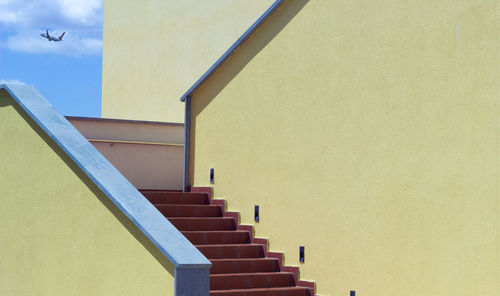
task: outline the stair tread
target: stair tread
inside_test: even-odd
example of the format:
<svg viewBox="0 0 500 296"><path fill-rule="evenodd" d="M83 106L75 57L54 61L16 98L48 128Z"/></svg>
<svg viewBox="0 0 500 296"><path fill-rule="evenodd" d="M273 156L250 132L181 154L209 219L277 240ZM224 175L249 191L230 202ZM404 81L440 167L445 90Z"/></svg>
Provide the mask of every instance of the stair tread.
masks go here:
<svg viewBox="0 0 500 296"><path fill-rule="evenodd" d="M234 218L230 217L172 217L172 219L182 219L186 220L190 219L195 220L212 219L230 220L234 220Z"/></svg>
<svg viewBox="0 0 500 296"><path fill-rule="evenodd" d="M219 208L221 207L217 205L205 204L173 204L157 203L153 203L154 206L163 207L198 207L215 208Z"/></svg>
<svg viewBox="0 0 500 296"><path fill-rule="evenodd" d="M224 244L220 245L200 245L196 246L201 253L209 259L224 258L265 258L264 249L262 245L254 244Z"/></svg>
<svg viewBox="0 0 500 296"><path fill-rule="evenodd" d="M191 232L199 232L212 233L216 233L222 231L235 232L232 230L195 230ZM181 230L179 231L183 233L186 232L190 232L190 230ZM171 217L174 218L179 218L177 217ZM167 218L170 219L172 218Z"/></svg>
<svg viewBox="0 0 500 296"><path fill-rule="evenodd" d="M241 244L209 244L199 245L195 245L195 247L262 247L262 245L260 244L245 243Z"/></svg>
<svg viewBox="0 0 500 296"><path fill-rule="evenodd" d="M210 290L211 294L213 292L222 293L226 292L231 293L251 291L254 292L278 291L285 290L310 290L310 288L297 286L289 286L285 287L281 287L263 288L241 289L219 290Z"/></svg>
<svg viewBox="0 0 500 296"><path fill-rule="evenodd" d="M216 274L210 274L210 277L219 277L238 276L246 276L244 277L251 275L265 276L270 275L293 275L293 273L289 272L277 271L275 272L258 272L240 273L236 273Z"/></svg>
<svg viewBox="0 0 500 296"><path fill-rule="evenodd" d="M165 217L170 218L176 218L180 217L189 218L209 218L222 217L222 211L221 207L212 205L204 204L203 205L199 204L159 204L155 203L154 205Z"/></svg>
<svg viewBox="0 0 500 296"><path fill-rule="evenodd" d="M178 194L187 195L203 195L208 193L198 192L186 192L178 191L160 190L141 190L143 189L137 191L140 191L138 192L150 194L153 193L161 194L165 194L180 195Z"/></svg>
<svg viewBox="0 0 500 296"><path fill-rule="evenodd" d="M279 287L263 288L245 289L240 289L222 290L210 290L213 291L219 291L217 292L224 291L232 291L234 292L252 290L256 290L254 291L260 290L264 291L268 290L272 290L293 289L301 290L310 289L306 287L296 286L289 286L287 287Z"/></svg>
<svg viewBox="0 0 500 296"><path fill-rule="evenodd" d="M144 197L152 203L157 205L162 204L181 205L179 204L200 205L210 205L210 200L208 194L198 193L194 193L172 192L153 192L141 191Z"/></svg>
<svg viewBox="0 0 500 296"><path fill-rule="evenodd" d="M181 193L184 191L180 190L162 189L154 189L140 188L142 189L137 189L138 191L143 192L158 192L175 193Z"/></svg>
<svg viewBox="0 0 500 296"><path fill-rule="evenodd" d="M250 235L249 231L225 230L218 230L208 231L182 231L183 235L195 245L201 246L208 245L236 244L248 244L251 242Z"/></svg>
<svg viewBox="0 0 500 296"><path fill-rule="evenodd" d="M294 287L294 277L292 273L286 272L256 272L254 273L242 273L220 274L210 276L210 289L219 291L223 290L246 289L268 288L279 287Z"/></svg>
<svg viewBox="0 0 500 296"><path fill-rule="evenodd" d="M198 230L194 231L181 231L184 235L184 233L188 234L207 233L205 232L216 233L248 233L248 231L242 230L223 230L207 231L203 231Z"/></svg>
<svg viewBox="0 0 500 296"><path fill-rule="evenodd" d="M271 261L278 261L278 259L277 258L263 257L261 258L232 258L214 259L210 259L210 261L250 261L254 260Z"/></svg>
<svg viewBox="0 0 500 296"><path fill-rule="evenodd" d="M233 218L221 217L171 217L167 219L179 230L182 231L198 231L231 230L236 230L236 224Z"/></svg>
<svg viewBox="0 0 500 296"><path fill-rule="evenodd" d="M150 191L144 192L143 190L142 194L148 196L170 197L206 197L207 195L203 193L194 193L174 192L154 192Z"/></svg>

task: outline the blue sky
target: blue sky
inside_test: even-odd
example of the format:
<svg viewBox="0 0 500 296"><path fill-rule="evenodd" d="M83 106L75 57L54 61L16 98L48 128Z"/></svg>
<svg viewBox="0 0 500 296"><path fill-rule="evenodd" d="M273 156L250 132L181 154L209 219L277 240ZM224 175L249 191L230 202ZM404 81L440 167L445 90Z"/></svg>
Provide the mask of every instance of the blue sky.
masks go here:
<svg viewBox="0 0 500 296"><path fill-rule="evenodd" d="M34 86L53 104L56 109L64 115L100 117L101 113L102 41L102 12L103 0L0 0L0 81L21 82ZM51 34L57 35L66 32L62 42L50 42L40 36L47 28Z"/></svg>

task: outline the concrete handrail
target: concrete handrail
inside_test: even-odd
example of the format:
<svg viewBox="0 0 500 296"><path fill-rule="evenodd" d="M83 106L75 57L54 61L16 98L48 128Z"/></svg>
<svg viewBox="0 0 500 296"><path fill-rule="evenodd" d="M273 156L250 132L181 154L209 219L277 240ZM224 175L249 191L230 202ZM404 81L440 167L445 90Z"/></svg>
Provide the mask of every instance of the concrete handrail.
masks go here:
<svg viewBox="0 0 500 296"><path fill-rule="evenodd" d="M77 130L67 119L56 111L53 107L34 87L23 84L0 84L0 90L5 89L21 107L47 135L51 137L56 143L103 192L144 234L175 266L175 296L204 295L209 295L209 270L211 266L211 262L179 232L140 192L91 144Z"/></svg>

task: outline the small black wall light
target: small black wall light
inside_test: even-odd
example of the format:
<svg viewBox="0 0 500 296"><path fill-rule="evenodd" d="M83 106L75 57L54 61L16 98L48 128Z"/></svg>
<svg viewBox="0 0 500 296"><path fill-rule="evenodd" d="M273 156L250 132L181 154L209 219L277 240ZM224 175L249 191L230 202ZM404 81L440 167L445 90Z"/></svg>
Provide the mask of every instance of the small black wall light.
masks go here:
<svg viewBox="0 0 500 296"><path fill-rule="evenodd" d="M350 291L350 296L356 296L356 292L353 290Z"/></svg>
<svg viewBox="0 0 500 296"><path fill-rule="evenodd" d="M211 168L210 171L210 183L213 184L214 182L214 168Z"/></svg>
<svg viewBox="0 0 500 296"><path fill-rule="evenodd" d="M259 222L260 217L259 216L259 206L257 205L255 205L254 212L254 220L257 222Z"/></svg>
<svg viewBox="0 0 500 296"><path fill-rule="evenodd" d="M304 263L305 261L305 248L304 246L300 246L299 249L299 259L300 263Z"/></svg>

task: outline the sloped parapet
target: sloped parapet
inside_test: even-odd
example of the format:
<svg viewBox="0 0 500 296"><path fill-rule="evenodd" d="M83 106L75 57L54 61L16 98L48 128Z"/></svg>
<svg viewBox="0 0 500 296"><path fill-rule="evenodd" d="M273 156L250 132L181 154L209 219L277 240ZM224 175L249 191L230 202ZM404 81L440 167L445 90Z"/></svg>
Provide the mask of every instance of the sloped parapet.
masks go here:
<svg viewBox="0 0 500 296"><path fill-rule="evenodd" d="M27 295L34 291L41 294L104 295L173 295L208 295L210 262L162 215L61 115L33 87L19 84L2 84L0 88L0 204L2 219L0 230L0 256L4 259L0 267L0 274L9 275L0 279L0 294L11 295Z"/></svg>

